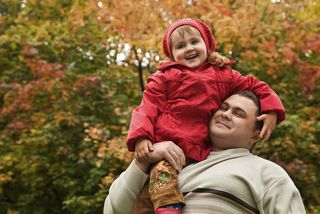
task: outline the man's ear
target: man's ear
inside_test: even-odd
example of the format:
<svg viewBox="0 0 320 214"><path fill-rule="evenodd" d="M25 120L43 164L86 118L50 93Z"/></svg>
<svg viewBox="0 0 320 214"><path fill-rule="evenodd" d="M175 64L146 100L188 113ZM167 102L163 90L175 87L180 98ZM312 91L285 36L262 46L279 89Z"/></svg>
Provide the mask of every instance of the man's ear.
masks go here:
<svg viewBox="0 0 320 214"><path fill-rule="evenodd" d="M262 131L258 130L255 130L253 135L250 141L250 147L252 148L255 144L261 140L260 137L260 132Z"/></svg>

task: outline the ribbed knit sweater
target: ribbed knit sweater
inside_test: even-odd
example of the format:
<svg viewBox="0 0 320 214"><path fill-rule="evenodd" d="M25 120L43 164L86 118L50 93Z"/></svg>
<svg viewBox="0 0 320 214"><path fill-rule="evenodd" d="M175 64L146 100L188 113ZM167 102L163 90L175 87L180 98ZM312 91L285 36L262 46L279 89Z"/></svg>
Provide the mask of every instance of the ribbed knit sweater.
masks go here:
<svg viewBox="0 0 320 214"><path fill-rule="evenodd" d="M257 156L253 155L246 149L231 149L223 151L211 152L206 160L190 165L183 169L179 175L179 181L181 190L185 193L185 201L186 205L183 209L183 214L198 214L221 213L228 214L247 213L276 214L301 214L306 213L299 191L283 168L272 162ZM148 177L132 162L128 169L113 183L109 191L109 196L105 199L104 214L127 214L131 213L134 200Z"/></svg>

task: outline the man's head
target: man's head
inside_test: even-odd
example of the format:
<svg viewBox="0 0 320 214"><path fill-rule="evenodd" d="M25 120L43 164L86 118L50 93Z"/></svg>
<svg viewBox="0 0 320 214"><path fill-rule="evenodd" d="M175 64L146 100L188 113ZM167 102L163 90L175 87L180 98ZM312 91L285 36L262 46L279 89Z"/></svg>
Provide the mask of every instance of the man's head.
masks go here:
<svg viewBox="0 0 320 214"><path fill-rule="evenodd" d="M209 123L210 136L212 143L213 148L216 150L221 150L233 148L244 148L251 149L254 144L259 141L259 135L262 124L257 122L257 118L260 114L260 106L259 99L252 92L246 91L241 91L226 99L221 105L219 109L215 112Z"/></svg>

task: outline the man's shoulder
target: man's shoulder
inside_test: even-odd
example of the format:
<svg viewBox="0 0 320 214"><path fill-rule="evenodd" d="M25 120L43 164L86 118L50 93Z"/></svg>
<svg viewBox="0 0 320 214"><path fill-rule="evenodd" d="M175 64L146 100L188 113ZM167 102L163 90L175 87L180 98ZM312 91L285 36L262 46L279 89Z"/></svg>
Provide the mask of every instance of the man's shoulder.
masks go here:
<svg viewBox="0 0 320 214"><path fill-rule="evenodd" d="M253 167L255 166L260 168L262 172L266 173L266 174L270 173L274 174L275 173L280 176L288 176L287 172L286 171L283 167L276 163L272 161L254 154L251 154L250 157L252 159Z"/></svg>

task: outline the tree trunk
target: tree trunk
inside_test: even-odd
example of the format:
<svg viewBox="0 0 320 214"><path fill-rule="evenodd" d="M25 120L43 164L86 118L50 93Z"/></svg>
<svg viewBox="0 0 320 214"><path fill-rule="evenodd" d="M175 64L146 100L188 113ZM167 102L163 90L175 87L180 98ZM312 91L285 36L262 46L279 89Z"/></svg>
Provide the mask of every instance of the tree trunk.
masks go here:
<svg viewBox="0 0 320 214"><path fill-rule="evenodd" d="M144 85L143 74L142 59L139 58L137 51L134 45L133 47L133 51L135 55L137 62L138 60L138 64L137 68L139 77L138 76L139 80L140 87L142 94L145 88Z"/></svg>

